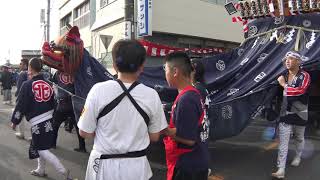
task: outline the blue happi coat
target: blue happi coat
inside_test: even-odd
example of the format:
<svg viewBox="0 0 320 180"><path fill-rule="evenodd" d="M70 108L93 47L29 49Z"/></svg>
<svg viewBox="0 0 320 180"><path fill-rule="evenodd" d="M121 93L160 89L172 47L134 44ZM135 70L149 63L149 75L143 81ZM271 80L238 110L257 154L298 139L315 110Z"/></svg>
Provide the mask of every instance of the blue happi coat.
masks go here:
<svg viewBox="0 0 320 180"><path fill-rule="evenodd" d="M50 149L53 144L53 137L52 118L54 106L54 102L53 89L50 83L44 79L43 75L40 74L23 83L17 99L17 103L12 116L11 121L14 124L19 124L25 115L27 121L31 124L32 142L29 151L29 157L32 159L38 157L37 150L43 150Z"/></svg>
<svg viewBox="0 0 320 180"><path fill-rule="evenodd" d="M54 105L53 90L51 84L45 80L42 74L40 74L23 83L19 94L17 99L17 103L13 113L12 119L12 123L16 124L20 123L23 116L25 116L28 122L29 121L35 117L48 112L53 111Z"/></svg>

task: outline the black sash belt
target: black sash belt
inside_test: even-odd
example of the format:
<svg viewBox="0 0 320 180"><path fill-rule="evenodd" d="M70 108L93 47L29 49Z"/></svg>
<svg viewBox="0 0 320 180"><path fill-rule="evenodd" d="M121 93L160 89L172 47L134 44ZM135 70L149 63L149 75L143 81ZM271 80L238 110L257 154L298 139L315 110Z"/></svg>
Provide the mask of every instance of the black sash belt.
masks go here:
<svg viewBox="0 0 320 180"><path fill-rule="evenodd" d="M146 155L146 149L145 149L141 151L138 151L130 152L123 154L102 154L100 157L100 159L106 159L121 158L132 158L141 157Z"/></svg>

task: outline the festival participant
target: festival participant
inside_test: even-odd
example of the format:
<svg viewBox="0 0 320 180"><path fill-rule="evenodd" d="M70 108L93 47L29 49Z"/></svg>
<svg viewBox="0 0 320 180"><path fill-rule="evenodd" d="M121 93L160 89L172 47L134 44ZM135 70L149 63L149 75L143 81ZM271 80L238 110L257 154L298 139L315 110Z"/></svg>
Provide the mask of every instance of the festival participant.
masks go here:
<svg viewBox="0 0 320 180"><path fill-rule="evenodd" d="M5 65L3 67L3 71L1 75L1 79L0 79L2 84L3 96L3 104L10 105L12 105L12 96L11 91L13 84L13 76L11 72L9 71L9 67Z"/></svg>
<svg viewBox="0 0 320 180"><path fill-rule="evenodd" d="M79 147L74 149L75 151L82 152L86 153L85 142L84 140L79 134L78 128L76 123L75 116L73 110L71 95L67 93L74 93L74 90L73 77L69 74L58 71L56 71L56 72L51 80L56 84L57 84L55 99L56 101L56 105L53 117L54 142L54 146L52 147L56 147L57 143L58 132L61 124L63 123L61 122L69 123L75 126L79 142Z"/></svg>
<svg viewBox="0 0 320 180"><path fill-rule="evenodd" d="M209 105L209 99L207 98L208 94L209 94L204 81L204 75L205 71L204 66L200 59L194 59L191 61L193 68L193 70L191 74L192 85L200 92L204 105L205 103L206 109Z"/></svg>
<svg viewBox="0 0 320 180"><path fill-rule="evenodd" d="M193 70L191 74L191 77L192 85L200 92L201 96L203 105L204 103L205 111L205 116L204 118L208 119L208 110L210 99L209 101L208 95L209 93L207 89L204 81L204 77L205 69L201 59L191 59L192 67L193 65ZM211 173L211 170L209 167L208 172L208 177ZM208 120L207 123L207 127L211 126L210 125ZM207 131L208 133L210 132L208 131Z"/></svg>
<svg viewBox="0 0 320 180"><path fill-rule="evenodd" d="M209 125L208 121L205 117L205 109L201 99L201 95L199 91L192 86L191 77L191 73L193 69L189 58L187 54L183 52L175 52L168 55L165 59L165 73L167 81L170 87L178 88L179 93L174 102L172 108L169 128L176 128L176 135L172 137L164 137L168 170L167 175L167 180L208 180L208 169L209 153L208 149Z"/></svg>
<svg viewBox="0 0 320 180"><path fill-rule="evenodd" d="M17 125L21 122L23 116L25 116L27 120L31 125L32 140L30 145L29 152L29 158L32 159L38 158L38 168L31 171L31 175L43 177L46 176L45 169L45 163L48 162L52 164L55 168L65 179L70 180L72 179L69 172L61 163L56 156L49 151L53 144L53 137L52 118L54 103L53 94L53 90L50 84L45 80L43 76L40 72L42 68L42 64L41 59L37 58L32 58L29 62L29 67L28 71L31 76L31 79L25 82L22 86L17 99L17 103L12 116L11 122L12 122L11 126L14 131Z"/></svg>
<svg viewBox="0 0 320 180"><path fill-rule="evenodd" d="M17 89L15 93L16 98L17 97L21 88L23 82L27 81L28 79L28 71L27 73L28 67L28 59L21 59L20 66L20 72L18 76L16 84L17 84ZM25 137L25 136L24 132L25 128L24 120L22 120L19 125L18 128L18 132L15 133L16 137L20 139L24 139ZM25 118L24 116L23 118Z"/></svg>
<svg viewBox="0 0 320 180"><path fill-rule="evenodd" d="M289 51L283 60L285 66L287 70L284 74L279 76L278 80L279 84L283 87L283 100L280 114L279 135L280 140L277 163L278 169L275 173L272 173L272 176L278 178L285 178L285 170L288 151L289 141L292 130L295 138L296 152L295 156L291 164L293 166L299 166L301 159L301 155L304 148L304 137L305 127L307 123L308 117L308 90L310 83L310 75L304 70L300 69L301 60L301 56L298 52Z"/></svg>
<svg viewBox="0 0 320 180"><path fill-rule="evenodd" d="M144 47L138 41L132 40L120 40L114 45L112 50L113 64L114 68L117 72L118 76L118 80L111 80L95 84L90 91L87 97L83 112L78 123L81 137L94 137L94 144L88 162L86 176L86 180L106 179L111 180L146 180L151 178L152 172L146 154L146 149L149 145L151 141L158 141L161 131L171 134L167 129L167 123L164 114L159 96L155 90L137 82L138 76L143 70L146 54Z"/></svg>

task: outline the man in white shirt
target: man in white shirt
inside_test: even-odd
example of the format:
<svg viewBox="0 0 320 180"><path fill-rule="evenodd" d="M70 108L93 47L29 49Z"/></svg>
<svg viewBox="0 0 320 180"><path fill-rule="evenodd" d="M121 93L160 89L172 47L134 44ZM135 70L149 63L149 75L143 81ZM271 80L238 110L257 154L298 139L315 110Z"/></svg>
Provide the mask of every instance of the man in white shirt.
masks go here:
<svg viewBox="0 0 320 180"><path fill-rule="evenodd" d="M143 71L143 65L145 61L146 52L144 48L138 41L130 40L120 40L114 46L112 51L113 59L113 65L118 74L118 81L111 80L94 85L88 94L84 108L78 124L80 135L85 138L90 137L94 137L94 145L89 158L86 175L86 180L101 180L105 179L112 180L145 180L151 178L152 172L147 158L145 152L151 141L158 141L161 131L166 132L167 135L174 134L174 130L169 131L160 99L156 91L142 84L136 82L140 73ZM115 104L111 108L110 104ZM116 104L115 99L119 100ZM109 108L104 108L108 105Z"/></svg>

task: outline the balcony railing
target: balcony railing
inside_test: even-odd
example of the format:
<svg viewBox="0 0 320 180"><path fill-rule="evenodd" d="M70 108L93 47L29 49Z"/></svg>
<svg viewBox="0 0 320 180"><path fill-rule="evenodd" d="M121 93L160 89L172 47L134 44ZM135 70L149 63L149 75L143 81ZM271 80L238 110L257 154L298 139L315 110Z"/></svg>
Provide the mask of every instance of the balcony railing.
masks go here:
<svg viewBox="0 0 320 180"><path fill-rule="evenodd" d="M87 13L75 19L74 20L74 26L78 26L79 28L83 28L89 25L90 23L90 14L88 11Z"/></svg>

